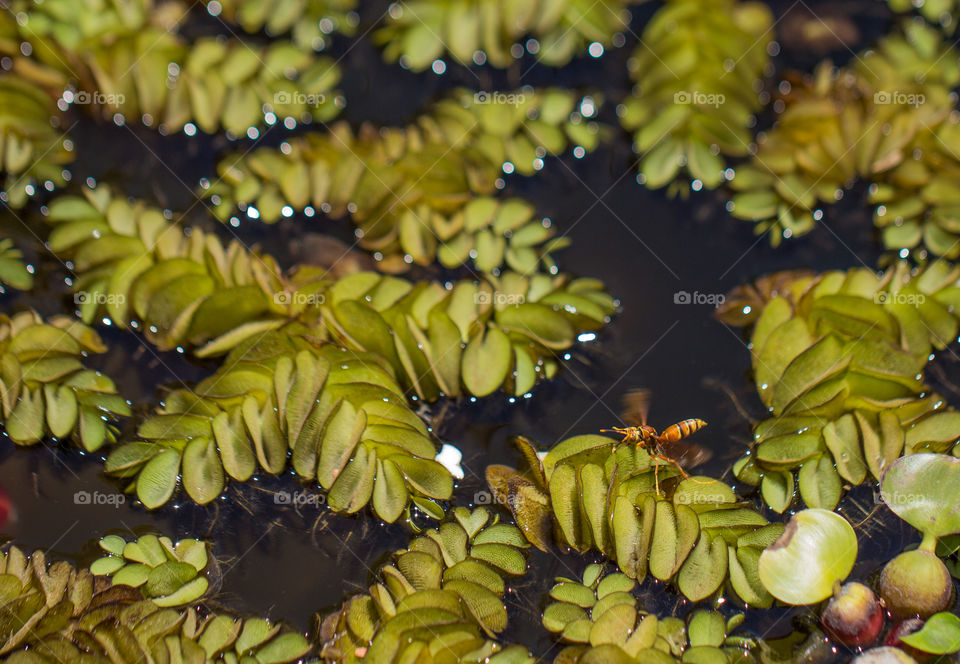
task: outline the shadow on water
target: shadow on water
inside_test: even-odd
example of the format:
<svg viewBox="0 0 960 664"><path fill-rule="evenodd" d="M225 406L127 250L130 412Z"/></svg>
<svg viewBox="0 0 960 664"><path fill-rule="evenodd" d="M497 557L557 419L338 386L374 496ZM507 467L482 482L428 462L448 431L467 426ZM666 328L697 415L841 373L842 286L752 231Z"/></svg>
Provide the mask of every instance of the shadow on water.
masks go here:
<svg viewBox="0 0 960 664"><path fill-rule="evenodd" d="M747 224L729 217L719 194L693 193L683 201L637 185L629 138L616 128L613 105L630 86L624 65L637 39L597 60L578 61L557 72L536 68L520 76L533 63L519 62L517 71L478 74L452 65L445 76L417 75L384 64L367 39L352 47L340 42L334 53L343 58L346 120L403 123L445 88L464 85L483 90L520 84L600 87L607 102L601 118L612 124L613 140L583 159L549 160L542 174L528 180L509 179L505 192L530 197L573 243L560 257L565 270L602 279L623 308L595 340L575 347L560 378L537 388L532 399L510 403L502 396L453 405L438 426L439 435L462 448L467 476L456 492L461 504L468 504L482 488L486 464L518 462L508 436L522 433L546 446L570 435L595 432L616 423L620 397L632 386L653 388L652 424L658 426L695 416L711 423L696 439L716 453L704 472L723 474L750 442L750 420L764 415L748 376L749 357L743 333L712 320L712 305L695 302L724 293L739 283L771 271L804 267L819 270L876 265L879 253L863 191L855 189L827 211L823 229L774 249ZM82 564L98 555L91 538L110 532L127 535L152 530L171 536L210 538L222 563L223 583L216 600L239 612L264 613L308 630L313 611L337 604L345 594L366 586L376 562L408 539L402 526L381 526L373 517L336 518L321 506L277 503L273 491L297 491L292 477L264 478L245 486L231 485L223 498L205 509L186 501L151 514L130 500L115 505L119 485L102 477L100 461L77 452L44 447L17 451L9 441L0 444L0 483L11 495L20 517L3 532L28 549L42 547ZM98 124L80 117L73 133L80 159L72 168L75 182L90 176L119 184L126 191L202 219L203 205L192 194L201 177L214 177L216 155L239 145L220 137L161 136L149 129ZM160 353L130 333L108 328L102 331L112 351L92 363L112 375L133 403L150 404L163 396L155 386L195 382L213 366L193 364L176 353ZM512 625L504 638L523 641L545 656L553 644L539 624L540 598L556 576L578 576L596 558L534 553L531 574L514 585L508 598ZM326 232L348 241L350 232L343 223L298 218L267 228L246 222L236 231L245 242L258 242L284 260L291 241L306 232ZM855 574L867 575L915 536L887 514L873 514L865 527L863 552ZM888 29L890 17L874 2L811 4L856 19L858 43L829 52L840 63ZM52 273L38 295L4 297L4 310L28 304L50 314L70 307L63 283L66 269L47 258L40 263ZM676 594L648 581L642 588L648 610L686 611ZM759 632L785 633L792 611L778 610L751 617L748 626ZM843 506L855 524L874 510L872 488L864 487L852 493ZM816 59L786 42L780 62L808 68ZM956 355L939 364L945 385L960 382ZM634 9L636 33L656 6L651 3ZM261 142L274 146L283 138L277 129L266 131ZM783 18L805 3L775 2Z"/></svg>

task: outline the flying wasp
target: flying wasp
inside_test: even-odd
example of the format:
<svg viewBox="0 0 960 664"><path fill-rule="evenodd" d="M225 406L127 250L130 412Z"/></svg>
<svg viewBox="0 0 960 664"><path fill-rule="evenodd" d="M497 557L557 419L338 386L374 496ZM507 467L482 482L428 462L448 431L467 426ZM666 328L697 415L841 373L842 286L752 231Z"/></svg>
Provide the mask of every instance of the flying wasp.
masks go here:
<svg viewBox="0 0 960 664"><path fill-rule="evenodd" d="M623 436L621 443L631 443L646 450L654 460L664 462L674 466L685 480L691 476L684 470L683 465L691 467L705 462L712 456L711 452L702 446L682 440L708 425L704 420L693 418L680 421L659 432L647 423L651 397L650 391L646 389L635 389L630 391L623 397L624 411L620 417L630 426L601 430L605 432L614 432ZM659 495L658 469L660 464L654 464L655 488Z"/></svg>

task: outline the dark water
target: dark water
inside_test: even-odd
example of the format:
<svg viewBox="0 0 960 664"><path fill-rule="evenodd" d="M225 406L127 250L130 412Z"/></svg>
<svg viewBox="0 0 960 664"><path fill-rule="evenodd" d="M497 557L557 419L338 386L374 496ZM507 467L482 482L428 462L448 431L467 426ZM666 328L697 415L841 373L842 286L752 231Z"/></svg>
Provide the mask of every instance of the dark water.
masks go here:
<svg viewBox="0 0 960 664"><path fill-rule="evenodd" d="M485 465L517 462L507 437L523 433L546 446L571 435L593 432L616 423L620 397L632 386L653 388L652 424L662 426L686 417L701 417L711 424L697 439L716 453L704 472L722 474L743 451L750 437L750 422L732 402L738 400L749 418L763 416L749 376L749 356L744 335L713 320L710 305L676 304L676 293L722 294L741 282L771 271L802 267L822 270L876 264L880 253L861 188L827 211L822 229L774 250L745 223L728 216L718 193L692 193L688 200L669 199L663 191L649 191L636 183L629 138L615 127L614 106L630 86L624 65L638 38L628 34L626 46L553 72L522 61L509 72L470 71L450 65L445 76L416 75L382 63L370 41L338 39L333 53L342 59L348 122L406 123L431 98L456 85L489 90L524 84L601 88L606 100L601 118L613 126L614 139L583 159L552 159L535 179L508 178L506 193L530 197L573 243L560 257L565 271L602 278L623 308L596 341L576 347L561 377L537 388L532 399L510 405L503 397L450 404L437 433L462 449L467 476L456 491L460 504L468 504L482 485ZM223 498L208 509L185 503L150 514L129 500L123 505L76 505L73 495L80 490L112 497L118 486L102 476L100 459L43 446L22 451L0 441L0 484L10 492L20 518L3 532L26 549L47 548L68 559L87 564L97 555L93 539L110 531L126 536L147 531L211 539L222 565L223 585L215 601L235 611L266 614L309 630L313 611L337 604L347 592L366 586L379 560L409 537L400 525L384 527L371 517L341 518L316 507L275 506L270 489L293 487L292 477L231 485ZM204 205L193 196L200 177L213 177L217 154L236 145L221 137L160 136L149 129L99 124L79 116L72 133L80 159L71 169L76 183L90 176L179 211L189 209L191 221L202 223ZM162 397L156 386L193 382L211 371L211 365L193 364L174 353L159 353L136 335L107 328L102 331L112 351L92 362L117 380L124 395L145 407ZM503 639L523 641L546 658L553 644L539 624L540 597L556 575L578 576L587 562L579 557L539 554L531 558L532 573L515 585L510 596L511 626ZM772 3L783 26L813 12L854 18L860 37L829 52L839 65L889 28L891 20L882 2ZM283 259L289 240L307 231L350 236L346 223L295 218L268 229L248 223L237 231L245 242L258 242ZM889 519L881 519L864 532L856 576L867 576L914 535ZM4 311L29 303L46 313L68 310L72 301L64 292L65 268L48 257L39 262L50 274L39 296L4 296ZM786 39L776 65L808 68L824 55ZM660 611L687 610L675 595L648 581L642 588L647 608ZM750 616L749 625L759 633L783 634L793 611L778 610ZM843 503L855 522L874 507L871 487L861 487ZM957 356L947 353L938 362L947 380L958 380ZM636 34L658 5L653 3L634 8ZM379 2L364 8L360 32L383 10ZM286 135L274 128L262 136L263 144L276 144ZM3 224L25 239L30 234L10 217Z"/></svg>

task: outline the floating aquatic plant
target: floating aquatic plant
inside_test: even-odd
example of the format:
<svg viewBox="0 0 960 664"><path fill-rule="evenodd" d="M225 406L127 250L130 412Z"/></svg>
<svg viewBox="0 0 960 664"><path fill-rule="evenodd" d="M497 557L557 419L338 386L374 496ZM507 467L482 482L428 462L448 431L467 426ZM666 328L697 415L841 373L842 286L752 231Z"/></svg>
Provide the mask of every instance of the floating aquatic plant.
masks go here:
<svg viewBox="0 0 960 664"><path fill-rule="evenodd" d="M25 311L10 317L0 315L0 405L7 435L18 445L31 445L48 436L64 439L69 438L88 451L99 450L105 443L114 442L118 433L116 423L119 417L130 415L129 405L117 392L112 380L99 372L85 367L83 361L85 353L103 353L107 348L93 329L68 316L55 316L45 320L33 311Z"/></svg>
<svg viewBox="0 0 960 664"><path fill-rule="evenodd" d="M194 603L206 593L209 586L207 578L201 575L208 564L207 543L193 539L183 539L175 543L165 536L145 535L134 541L127 541L115 534L100 538L99 545L107 554L90 564L90 573L96 576L109 576L112 584L140 588L146 597L159 607L183 606Z"/></svg>
<svg viewBox="0 0 960 664"><path fill-rule="evenodd" d="M0 242L0 284L19 290L29 290L33 285L33 270L22 262L22 252L15 246L13 241L4 237Z"/></svg>
<svg viewBox="0 0 960 664"><path fill-rule="evenodd" d="M18 547L9 546L0 556L0 652L9 664L62 664L66 662L88 662L92 664L143 661L184 661L214 664L234 664L247 658L277 664L299 661L312 647L304 636L261 618L242 619L229 615L191 609L164 608L145 598L139 589L122 585L113 585L104 577L95 577L87 568L76 568L65 562L48 563L42 550L26 556Z"/></svg>
<svg viewBox="0 0 960 664"><path fill-rule="evenodd" d="M772 38L773 17L768 7L762 3L731 0L670 0L646 25L637 48L629 64L635 87L633 93L618 109L621 124L634 134L634 146L641 156L639 167L646 187L658 188L671 184L679 188L678 174L683 170L705 187L714 188L724 181L725 157L746 156L752 137L750 129L754 114L761 108L760 81L768 66L767 44Z"/></svg>
<svg viewBox="0 0 960 664"><path fill-rule="evenodd" d="M780 536L783 526L771 523L745 503L738 501L731 488L717 480L696 476L679 481L678 471L668 464L654 470L655 461L643 449L624 444L614 451L618 441L603 436L583 435L561 441L540 458L531 442L520 437L515 440L530 468L524 473L502 465L487 466L487 480L498 502L508 506L526 539L542 550L549 550L556 534L557 542L582 553L595 548L610 557L628 577L642 580L648 574L662 581L674 583L682 594L695 602L720 592L725 582L746 604L769 607L773 600L760 584L756 569L761 550ZM673 484L668 495L655 493L658 474L661 486Z"/></svg>
<svg viewBox="0 0 960 664"><path fill-rule="evenodd" d="M956 31L957 24L956 19L957 4L955 0L887 0L888 5L894 12L906 13L915 12L931 23L940 27L948 34Z"/></svg>
<svg viewBox="0 0 960 664"><path fill-rule="evenodd" d="M898 636L900 642L923 653L938 655L952 654L960 651L960 617L952 613L940 612L929 617L917 631Z"/></svg>
<svg viewBox="0 0 960 664"><path fill-rule="evenodd" d="M228 478L244 483L260 470L277 475L287 468L288 460L301 479L315 481L328 491L327 502L333 509L353 514L371 503L379 518L391 523L409 510L411 501L432 516L439 517L443 511L434 501L449 499L454 483L448 471L433 459L436 453L433 440L422 422L410 409L387 364L378 356L348 351L330 344L313 345L308 338L273 332L239 345L226 359L222 368L194 388L172 391L156 414L138 426L138 440L116 448L106 460L107 473L130 480L128 486L149 509L169 502L180 482L191 499L205 505L221 495Z"/></svg>
<svg viewBox="0 0 960 664"><path fill-rule="evenodd" d="M435 60L448 54L465 66L485 64L505 69L525 53L523 45L543 63L550 66L563 66L572 58L583 53L588 45L590 54L596 56L612 44L615 36L629 27L630 15L625 8L636 0L602 0L598 2L584 2L580 0L517 0L508 4L492 0L452 0L443 4L424 0L414 0L394 5L387 16L387 23L374 34L374 40L384 45L384 57L389 60L400 60L401 64L416 71L428 69Z"/></svg>
<svg viewBox="0 0 960 664"><path fill-rule="evenodd" d="M944 185L949 179L940 148L924 150L941 139L956 143L951 131L957 120L949 118L956 104L950 94L960 78L957 54L934 29L922 23L904 23L902 33L885 37L875 50L867 51L846 69L836 69L825 62L812 75L782 85L784 109L774 127L758 139L758 151L750 163L737 169L731 185L735 192L728 208L734 216L756 222L756 234L768 233L772 244L810 232L822 215L822 206L839 198L857 177L872 183L871 201L878 204L875 222L884 229L884 244L891 249L916 246L922 241L934 254L956 256L959 252L952 239L950 201ZM932 176L944 172L943 180Z"/></svg>
<svg viewBox="0 0 960 664"><path fill-rule="evenodd" d="M718 612L701 610L693 611L685 622L674 617L660 618L643 610L638 601L631 593L637 583L629 577L620 573L604 574L603 565L593 564L587 566L581 579L559 578L549 594L551 601L544 610L542 621L545 628L554 633L567 645L555 658L554 663L620 662L676 662L711 662L752 661L747 650L755 645L751 638L728 635L745 619L742 613L726 619Z"/></svg>
<svg viewBox="0 0 960 664"><path fill-rule="evenodd" d="M440 527L413 539L405 550L396 553L389 562L380 568L373 584L366 593L349 598L340 609L321 620L320 635L323 645L321 655L325 661L344 663L364 661L386 664L421 660L425 653L443 651L450 662L489 662L493 664L526 664L533 661L526 649L518 646L504 648L491 638L507 628L507 613L504 604L505 578L525 574L527 565L523 550L528 544L516 526L500 523L495 514L480 506L472 511L457 507Z"/></svg>
<svg viewBox="0 0 960 664"><path fill-rule="evenodd" d="M324 50L328 43L330 33L337 32L347 35L352 35L357 22L355 11L357 0L220 0L215 3L211 0L205 0L209 12L241 26L244 31L254 34L262 31L274 38L289 33L291 41L299 47L319 51Z"/></svg>
<svg viewBox="0 0 960 664"><path fill-rule="evenodd" d="M480 92L457 90L408 127L378 129L364 125L356 135L346 124L337 124L327 134L313 133L287 142L282 149L264 148L223 160L218 166L219 180L205 191L226 221L239 205L249 216L271 222L300 209L318 210L337 218L349 214L363 247L382 254L381 269L394 272L407 270L411 261L425 265L438 260L449 268L472 262L481 271L491 271L505 263L513 269L530 273L542 260L548 269L554 267L550 252L563 246L544 221L534 218L529 205L517 199L496 200L485 197L496 191L496 180L505 171L528 175L535 173L548 155L560 154L574 144L581 152L594 150L599 139L599 128L589 117L599 102L564 90L526 88L510 92Z"/></svg>
<svg viewBox="0 0 960 664"><path fill-rule="evenodd" d="M581 333L600 329L614 309L614 302L597 280L538 275L527 277L510 272L481 281L465 280L455 282L449 290L437 282L414 283L366 272L344 277L331 287L320 313L333 338L348 347L378 353L391 363L405 388L432 402L442 393L451 396L463 394L486 396L501 388L513 395L526 394L540 379L553 376L560 367L554 353L570 348Z"/></svg>
<svg viewBox="0 0 960 664"><path fill-rule="evenodd" d="M203 37L191 42L179 34L180 23L189 15L188 8L177 3L154 3L149 0L125 2L102 15L102 3L61 1L35 3L29 0L16 0L0 18L0 51L12 58L14 71L68 104L75 103L111 119L118 114L131 121L140 121L175 132L191 122L202 131L212 133L222 128L244 137L250 128L265 126L265 104L277 115L328 120L338 113L336 86L340 72L333 60L306 52L289 43L275 42L263 48L234 38Z"/></svg>
<svg viewBox="0 0 960 664"><path fill-rule="evenodd" d="M801 511L794 515L780 538L764 550L759 559L759 578L765 588L777 599L789 604L802 605L817 603L831 596L839 585L852 571L858 552L857 538L852 526L842 516L827 510L814 508Z"/></svg>
<svg viewBox="0 0 960 664"><path fill-rule="evenodd" d="M61 197L52 202L47 220L54 225L49 243L54 252L73 261L81 313L87 321L104 312L121 328L136 320L148 339L163 349L202 346L194 351L199 357L221 355L243 341L295 322L309 326L318 340L330 339L353 350L375 353L387 360L405 388L432 402L442 394L485 396L502 388L515 395L526 394L541 378L554 376L560 365L555 353L572 348L580 334L599 329L613 312L615 303L597 280L538 274L528 277L511 272L478 280L465 279L448 286L438 281L413 282L366 271L332 279L322 269L304 265L289 273L282 272L272 257L192 228L190 235L154 208L112 197L107 188L85 189L85 197Z"/></svg>
<svg viewBox="0 0 960 664"><path fill-rule="evenodd" d="M0 75L0 173L3 177L0 199L12 208L19 208L43 186L51 188L65 184L63 166L73 160L72 145L54 123L62 119L54 102L41 88L19 76L5 73Z"/></svg>
<svg viewBox="0 0 960 664"><path fill-rule="evenodd" d="M887 564L880 577L879 590L891 612L901 617L917 615L925 617L948 608L954 601L954 585L947 567L937 556L937 544L940 538L960 532L960 509L954 495L960 487L960 459L945 455L923 453L897 459L884 473L881 483L881 496L889 508L898 516L922 533L923 539L918 549L902 553Z"/></svg>
<svg viewBox="0 0 960 664"><path fill-rule="evenodd" d="M755 427L755 449L735 465L734 472L740 481L760 485L766 503L781 513L794 501L794 471L798 470L799 493L808 506L832 509L840 499L842 483L860 484L870 475L877 479L898 456L921 451L949 451L960 436L960 416L944 408L942 400L923 382L923 370L933 349L941 349L958 335L954 302L960 294L960 269L938 261L915 275L902 262L880 275L865 269L826 273L815 277L803 274L782 276L778 290L768 292L769 298L743 288L731 297L731 307L720 312L721 317L732 322L752 321L751 351L758 394L773 416Z"/></svg>

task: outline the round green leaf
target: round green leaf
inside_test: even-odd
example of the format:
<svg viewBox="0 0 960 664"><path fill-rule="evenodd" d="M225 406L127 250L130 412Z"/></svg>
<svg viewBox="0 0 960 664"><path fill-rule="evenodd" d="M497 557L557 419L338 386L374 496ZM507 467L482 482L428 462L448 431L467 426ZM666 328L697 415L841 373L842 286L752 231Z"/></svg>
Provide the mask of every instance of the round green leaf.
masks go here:
<svg viewBox="0 0 960 664"><path fill-rule="evenodd" d="M912 526L926 535L938 537L960 532L960 459L950 456L938 454L921 453L904 456L894 462L884 473L881 482L881 496L892 511Z"/></svg>
<svg viewBox="0 0 960 664"><path fill-rule="evenodd" d="M491 327L484 336L479 335L471 339L463 353L462 364L462 373L464 385L475 396L486 396L496 391L506 379L511 368L513 355L510 341L506 334L497 328Z"/></svg>
<svg viewBox="0 0 960 664"><path fill-rule="evenodd" d="M842 517L830 511L815 508L802 511L792 517L783 535L761 554L759 562L759 575L761 582L770 593L779 600L792 605L805 605L819 602L831 596L835 583L842 581L851 571L857 555L857 538L851 525Z"/></svg>
<svg viewBox="0 0 960 664"><path fill-rule="evenodd" d="M915 632L899 638L903 643L927 653L941 655L954 653L960 650L960 617L947 612L943 612L932 615L925 623L921 629Z"/></svg>

